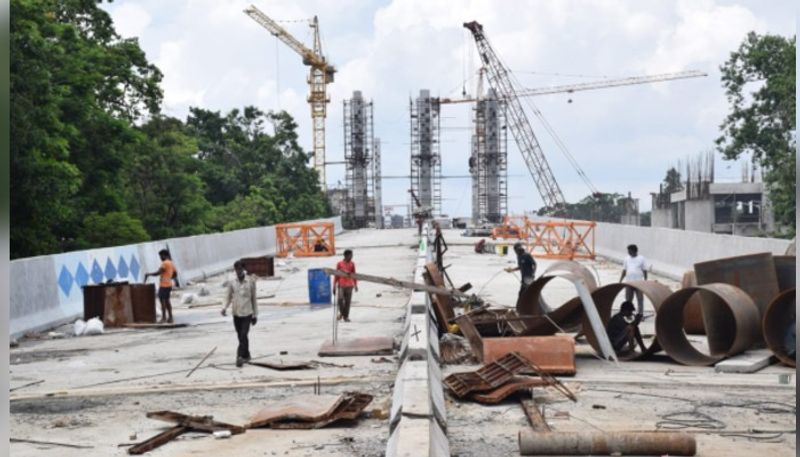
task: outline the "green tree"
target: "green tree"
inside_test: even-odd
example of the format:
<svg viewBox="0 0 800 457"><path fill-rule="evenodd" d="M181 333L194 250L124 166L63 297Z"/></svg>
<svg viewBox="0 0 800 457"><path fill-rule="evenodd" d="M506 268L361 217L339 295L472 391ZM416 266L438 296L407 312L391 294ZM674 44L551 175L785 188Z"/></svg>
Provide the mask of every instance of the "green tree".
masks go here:
<svg viewBox="0 0 800 457"><path fill-rule="evenodd" d="M665 177L663 181L663 191L668 194L670 194L682 190L683 188L682 178L680 172L674 167L670 167L672 168L668 169Z"/></svg>
<svg viewBox="0 0 800 457"><path fill-rule="evenodd" d="M11 243L13 257L34 255L75 248L83 226L84 216L92 212L103 214L125 210L121 172L137 136L131 124L144 114L157 112L161 99L160 72L148 62L135 39L122 39L115 33L110 16L91 0L11 0L11 130L15 133L11 149L12 199L11 218L12 222Z"/></svg>
<svg viewBox="0 0 800 457"><path fill-rule="evenodd" d="M727 62L721 66L722 80L730 106L731 111L720 126L722 134L716 141L718 149L727 159L736 159L748 152L762 166L777 222L795 230L796 199L795 194L796 141L795 137L796 123L796 68L795 63L796 39L773 35L760 35L750 32L736 51L732 52Z"/></svg>
<svg viewBox="0 0 800 457"><path fill-rule="evenodd" d="M131 217L126 212L112 212L101 215L93 211L83 221L84 228L80 239L78 245L82 247L97 247L121 245L137 243L150 240L150 238L141 221Z"/></svg>

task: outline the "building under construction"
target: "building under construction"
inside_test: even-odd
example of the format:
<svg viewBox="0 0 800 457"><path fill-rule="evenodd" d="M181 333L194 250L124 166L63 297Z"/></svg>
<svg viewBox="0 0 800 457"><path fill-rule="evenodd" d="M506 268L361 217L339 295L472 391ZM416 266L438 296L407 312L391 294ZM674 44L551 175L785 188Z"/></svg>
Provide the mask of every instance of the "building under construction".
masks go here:
<svg viewBox="0 0 800 457"><path fill-rule="evenodd" d="M373 105L371 101L365 101L360 91L354 91L351 99L344 101L344 155L346 171L345 184L347 191L347 197L344 210L342 214L342 222L348 229L364 228L376 220L376 208L374 195L375 187L375 172L379 167L379 159L375 155L375 141L373 135Z"/></svg>
<svg viewBox="0 0 800 457"><path fill-rule="evenodd" d="M473 119L474 129L469 167L472 178L472 219L475 224L494 223L499 223L507 212L507 144L505 108L505 103L497 98L494 91L490 90L486 98L478 100L474 108Z"/></svg>
<svg viewBox="0 0 800 457"><path fill-rule="evenodd" d="M441 163L440 140L440 107L438 99L431 98L429 90L421 90L418 99L410 101L410 129L411 141L410 160L411 190L419 201L419 206L430 209L433 216L441 215ZM412 197L411 203L412 208L416 208L417 204Z"/></svg>

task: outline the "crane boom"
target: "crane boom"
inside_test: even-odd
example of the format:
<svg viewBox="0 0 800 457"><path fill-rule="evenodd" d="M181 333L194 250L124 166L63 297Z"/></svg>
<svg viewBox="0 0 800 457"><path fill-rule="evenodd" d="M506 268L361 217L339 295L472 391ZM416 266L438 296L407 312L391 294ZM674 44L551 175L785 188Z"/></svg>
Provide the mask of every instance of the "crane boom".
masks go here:
<svg viewBox="0 0 800 457"><path fill-rule="evenodd" d="M255 21L301 56L303 64L310 67L310 73L308 78L309 92L307 99L311 108L313 152L314 167L318 174L319 184L322 190L326 189L325 166L325 120L327 113L327 103L331 102L327 94L327 84L333 82L335 69L332 65L328 64L322 52L318 21L316 15L312 20L310 25L314 32L314 48L310 49L292 35L272 19L253 5L243 11Z"/></svg>
<svg viewBox="0 0 800 457"><path fill-rule="evenodd" d="M525 88L513 93L517 97L522 97L546 95L558 93L571 93L575 92L649 83L708 76L706 73L694 70L690 70L681 72L639 76L616 79L608 79L584 83L554 86L539 88ZM480 93L474 98L469 97L456 99L445 98L439 99L439 103L446 104L468 103L477 101L477 97L481 97Z"/></svg>
<svg viewBox="0 0 800 457"><path fill-rule="evenodd" d="M555 209L563 207L566 203L562 192L554 176L522 106L517 96L507 70L492 48L483 32L483 26L476 21L462 24L473 34L480 57L487 68L487 74L490 85L507 103L507 113L508 125L512 132L521 153L545 206Z"/></svg>

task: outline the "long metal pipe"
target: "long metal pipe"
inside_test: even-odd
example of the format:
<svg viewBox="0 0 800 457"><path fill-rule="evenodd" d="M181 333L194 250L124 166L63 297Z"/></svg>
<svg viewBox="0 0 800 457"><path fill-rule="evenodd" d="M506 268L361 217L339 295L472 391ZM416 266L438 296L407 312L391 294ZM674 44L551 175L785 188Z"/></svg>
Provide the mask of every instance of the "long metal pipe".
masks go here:
<svg viewBox="0 0 800 457"><path fill-rule="evenodd" d="M696 442L694 437L686 433L676 432L539 432L526 429L519 432L519 446L521 455L653 455L695 456L696 452Z"/></svg>
<svg viewBox="0 0 800 457"><path fill-rule="evenodd" d="M614 301L619 294L629 287L641 292L652 304L657 314L662 303L672 292L667 286L652 280L650 281L631 281L620 283L612 283L595 290L592 295L602 322L606 326L611 317L611 312ZM638 350L619 356L620 360L633 360L661 351L657 338L653 338L644 352ZM595 351L600 353L600 347L596 337L584 314L582 326L588 341Z"/></svg>
<svg viewBox="0 0 800 457"><path fill-rule="evenodd" d="M796 288L791 288L778 295L768 306L764 314L762 326L764 338L769 348L781 362L792 367L796 367L796 361L795 357L789 356L785 347L785 334L790 325L795 324L796 314Z"/></svg>
<svg viewBox="0 0 800 457"><path fill-rule="evenodd" d="M656 333L659 344L671 358L680 363L687 365L707 366L739 353L749 348L760 339L760 315L758 309L750 296L738 287L722 283L714 283L685 288L673 293L663 301L656 317ZM695 293L700 293L702 298L702 311L708 340L709 354L704 354L691 344L683 330L683 315L684 309Z"/></svg>

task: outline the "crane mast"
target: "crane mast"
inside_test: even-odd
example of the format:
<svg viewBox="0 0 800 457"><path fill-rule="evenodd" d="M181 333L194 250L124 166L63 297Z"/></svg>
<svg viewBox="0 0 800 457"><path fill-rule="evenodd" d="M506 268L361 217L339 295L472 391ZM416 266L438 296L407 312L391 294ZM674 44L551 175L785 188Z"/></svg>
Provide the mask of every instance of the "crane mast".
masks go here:
<svg viewBox="0 0 800 457"><path fill-rule="evenodd" d="M322 48L318 20L316 16L311 20L310 27L314 30L313 49L309 49L275 21L253 5L243 11L268 31L275 36L302 57L303 64L311 67L307 82L309 86L309 94L307 98L311 111L313 138L312 136L313 164L318 174L320 187L324 191L326 187L325 168L325 121L327 113L327 104L331 101L327 95L327 84L333 82L335 69L332 65L328 64L322 52Z"/></svg>
<svg viewBox="0 0 800 457"><path fill-rule="evenodd" d="M487 78L491 87L497 92L497 96L506 100L508 126L511 130L525 162L545 205L552 209L562 208L566 203L562 192L554 176L522 106L517 96L507 70L491 47L483 31L482 25L475 21L462 24L473 34L483 65L487 68Z"/></svg>

